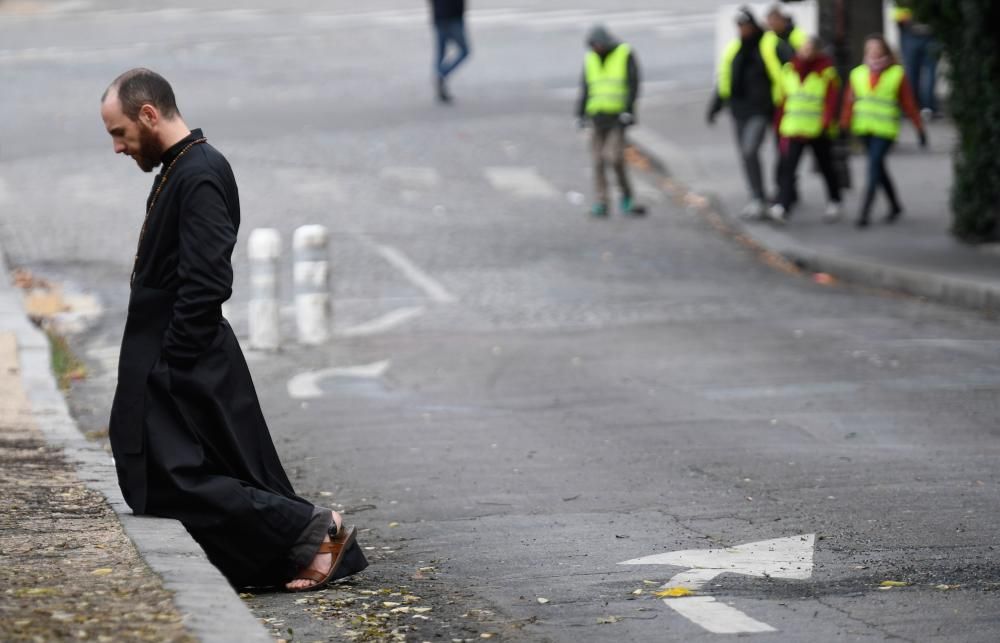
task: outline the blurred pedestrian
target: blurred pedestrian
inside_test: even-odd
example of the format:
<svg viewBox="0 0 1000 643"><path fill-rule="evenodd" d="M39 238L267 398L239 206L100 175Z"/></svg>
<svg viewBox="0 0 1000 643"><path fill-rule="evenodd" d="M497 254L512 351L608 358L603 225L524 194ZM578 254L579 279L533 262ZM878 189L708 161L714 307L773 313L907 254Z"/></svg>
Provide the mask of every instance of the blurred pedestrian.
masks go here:
<svg viewBox="0 0 1000 643"><path fill-rule="evenodd" d="M760 150L773 120L775 104L780 100L779 78L781 73L781 63L774 46L769 47L763 37L764 33L750 9L742 6L737 13L736 20L739 36L728 44L721 57L716 87L707 116L708 123L712 125L724 106L729 107L734 123L736 141L750 193L750 200L740 213L745 218L759 219L766 214L764 181L760 157Z"/></svg>
<svg viewBox="0 0 1000 643"><path fill-rule="evenodd" d="M903 214L903 208L887 169L887 157L900 129L901 116L905 114L917 129L921 148L927 147L927 138L914 96L903 67L899 65L883 36L878 34L867 37L864 50L864 63L852 71L844 99L844 105L841 116L841 126L861 138L866 148L868 167L866 184L856 224L860 229L869 225L871 208L877 191L881 186L891 205L886 218L886 223L893 223Z"/></svg>
<svg viewBox="0 0 1000 643"><path fill-rule="evenodd" d="M783 161L781 165L780 189L777 201L768 213L776 223L785 224L794 204L795 174L805 147L811 148L826 185L828 203L823 220L829 223L837 222L841 215L841 195L833 159L831 133L837 126L836 116L839 91L839 78L831 58L822 52L817 38L808 36L793 59L783 67L781 80L783 96L778 115L780 144Z"/></svg>
<svg viewBox="0 0 1000 643"><path fill-rule="evenodd" d="M766 15L766 20L769 30L765 32L762 42L762 46L774 50L782 66L791 61L797 51L806 41L808 34L800 27L795 24L794 19L783 4L777 3L770 7ZM776 151L775 168L775 179L776 183L775 198L776 203L781 190L782 163L785 156L779 148L781 141L781 136L775 136ZM792 181L793 190L792 195L793 203L798 201L797 176L793 174Z"/></svg>
<svg viewBox="0 0 1000 643"><path fill-rule="evenodd" d="M900 0L894 3L892 15L899 29L900 43L904 69L913 89L925 121L939 115L936 93L937 69L941 51L940 45L934 36L931 27L916 20L908 0Z"/></svg>
<svg viewBox="0 0 1000 643"><path fill-rule="evenodd" d="M108 428L121 490L133 512L179 520L228 579L237 587L283 585L293 591L320 589L330 581L363 570L368 564L355 539L355 529L343 526L341 514L319 507L296 495L279 460L261 410L248 369L234 332L221 313L222 303L230 297L233 278L231 255L236 242L240 213L236 182L228 161L206 139L200 129L190 130L179 113L171 85L161 76L147 69L133 69L117 77L102 96L101 115L116 152L131 157L145 173L163 166L153 183L135 255L117 385Z"/></svg>
<svg viewBox="0 0 1000 643"><path fill-rule="evenodd" d="M789 62L792 55L801 48L810 35L795 23L793 17L782 4L774 4L769 8L766 18L769 30L765 35L765 43L769 46L774 46L783 62ZM779 47L783 43L785 47Z"/></svg>
<svg viewBox="0 0 1000 643"><path fill-rule="evenodd" d="M606 217L609 212L609 189L606 174L606 166L608 162L612 165L621 190L620 211L627 215L644 215L645 207L635 203L625 161L626 128L636 123L635 109L640 87L640 73L636 56L628 44L618 42L604 26L598 25L591 30L587 38L588 51L585 58L580 95L576 111L578 126L590 125L592 130L591 148L594 172L595 199L590 212L596 217Z"/></svg>
<svg viewBox="0 0 1000 643"><path fill-rule="evenodd" d="M466 59L470 53L464 22L465 8L465 0L430 0L436 40L435 69L435 87L438 100L443 103L450 103L452 98L447 88L447 79ZM449 44L453 44L457 50L449 59L448 54Z"/></svg>

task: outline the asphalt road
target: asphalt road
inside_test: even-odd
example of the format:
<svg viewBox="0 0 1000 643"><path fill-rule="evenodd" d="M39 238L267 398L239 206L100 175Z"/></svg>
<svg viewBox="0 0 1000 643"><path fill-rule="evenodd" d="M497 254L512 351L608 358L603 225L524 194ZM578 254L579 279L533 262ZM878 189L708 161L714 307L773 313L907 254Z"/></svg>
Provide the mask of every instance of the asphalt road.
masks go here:
<svg viewBox="0 0 1000 643"><path fill-rule="evenodd" d="M637 49L649 85L638 116L651 124L682 117L709 83L716 2L623 2L612 16L596 2L477 3L470 19L474 56L454 80L455 105L434 105L430 90L430 36L422 4L386 0L353 7L249 3L234 11L214 2L148 11L110 2L0 2L0 209L0 241L12 260L100 298L106 314L72 340L94 372L70 394L81 428L98 431L106 422L131 256L150 179L124 157L114 157L98 116L99 94L118 72L141 63L173 80L183 115L229 157L241 186L244 220L231 318L238 331L246 332L246 238L253 227L277 227L288 243L296 225L321 222L331 230L336 338L326 347L249 355L264 408L293 481L303 495L348 508L375 563L351 592L407 587L434 610L408 622L410 640L452 640L492 634L505 640L600 641L720 640L733 636L715 633L662 602L651 593L685 567L617 563L655 554L792 538L815 564L807 578L784 579L778 565L759 577L725 573L704 584L699 593L774 629L754 636L765 641L842 640L993 641L1000 637L997 456L1000 452L1000 331L995 320L884 293L821 284L775 269L662 194L653 175L637 176L648 219L593 221L584 216L589 181L585 139L572 128L571 108L588 25L601 18ZM344 640L351 625L327 620L322 606L277 593L248 601L275 631L301 640ZM320 396L292 396L287 383L303 371L389 362L382 376L317 379Z"/></svg>

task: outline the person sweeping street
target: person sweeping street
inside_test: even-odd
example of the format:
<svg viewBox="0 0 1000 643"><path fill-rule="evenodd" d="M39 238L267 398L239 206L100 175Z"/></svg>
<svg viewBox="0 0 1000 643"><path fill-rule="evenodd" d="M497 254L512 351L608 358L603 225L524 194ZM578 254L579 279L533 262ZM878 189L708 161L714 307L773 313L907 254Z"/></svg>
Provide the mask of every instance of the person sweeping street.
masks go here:
<svg viewBox="0 0 1000 643"><path fill-rule="evenodd" d="M182 118L169 82L151 70L139 68L125 72L112 82L101 99L101 115L116 152L132 158L144 173L162 168L154 180L134 260L127 317L120 353L118 380L109 423L110 439L121 490L133 513L178 519L235 587L282 585L290 591L314 590L367 567L367 561L355 538L355 528L344 525L341 515L297 496L278 458L239 344L220 307L232 292L233 272L231 260L241 219L236 179L225 157L208 142L201 129L190 129Z"/></svg>
<svg viewBox="0 0 1000 643"><path fill-rule="evenodd" d="M645 214L645 208L635 202L625 160L626 129L636 123L636 103L639 95L640 79L639 67L634 52L628 44L618 42L604 26L595 26L586 38L589 50L586 54L580 96L576 108L577 122L581 128L589 123L592 129L591 150L593 164L595 199L590 212L594 217L606 217L609 213L609 189L606 172L608 162L613 167L621 191L620 208L622 214L637 216Z"/></svg>

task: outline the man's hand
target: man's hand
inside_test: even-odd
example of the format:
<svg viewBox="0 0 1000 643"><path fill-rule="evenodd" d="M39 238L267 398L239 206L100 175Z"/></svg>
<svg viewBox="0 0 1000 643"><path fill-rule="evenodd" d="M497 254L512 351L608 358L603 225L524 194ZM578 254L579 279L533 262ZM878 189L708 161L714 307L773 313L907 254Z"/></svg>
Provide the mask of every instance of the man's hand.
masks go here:
<svg viewBox="0 0 1000 643"><path fill-rule="evenodd" d="M618 119L621 124L626 127L635 124L635 118L633 114L629 112L623 112L619 115Z"/></svg>

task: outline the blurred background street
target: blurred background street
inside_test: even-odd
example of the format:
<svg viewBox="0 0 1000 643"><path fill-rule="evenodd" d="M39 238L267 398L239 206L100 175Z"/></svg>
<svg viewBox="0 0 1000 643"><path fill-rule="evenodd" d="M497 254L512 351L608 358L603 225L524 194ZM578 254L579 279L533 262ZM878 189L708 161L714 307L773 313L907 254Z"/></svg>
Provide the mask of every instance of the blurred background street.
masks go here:
<svg viewBox="0 0 1000 643"><path fill-rule="evenodd" d="M734 206L740 188L728 121L709 131L702 121L714 74L718 1L473 1L467 20L472 56L452 80L453 105L434 102L431 33L425 2L183 2L0 0L0 242L10 262L98 300L102 313L68 333L90 374L68 393L81 430L99 435L107 424L134 250L151 178L113 150L99 116L100 93L119 72L141 64L170 79L186 121L228 157L239 183L243 216L229 316L239 336L247 333L248 265L245 241L254 227L276 227L284 237L285 335L291 339L291 232L316 222L331 230L334 338L319 350L288 343L279 353L247 353L276 444L300 495L344 508L374 565L329 600L402 587L434 609L404 620L406 641L476 639L485 632L503 640L602 641L720 640L651 594L682 568L619 566L641 556L816 533L814 572L806 581L720 575L704 591L775 628L760 640L996 640L1000 486L1000 326L989 315L779 269L669 197L655 171L635 171L638 199L649 207L648 218L588 219L591 183L587 140L572 123L588 28L599 21L634 48L644 75L638 126L675 151L671 171ZM333 606L287 594L260 594L245 601L276 635L297 640L349 640L359 624L333 617ZM384 369L312 380L319 391L294 386L304 372L380 364ZM942 125L935 152L944 161L952 134ZM820 191L810 176L803 189L818 205Z"/></svg>

